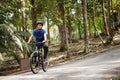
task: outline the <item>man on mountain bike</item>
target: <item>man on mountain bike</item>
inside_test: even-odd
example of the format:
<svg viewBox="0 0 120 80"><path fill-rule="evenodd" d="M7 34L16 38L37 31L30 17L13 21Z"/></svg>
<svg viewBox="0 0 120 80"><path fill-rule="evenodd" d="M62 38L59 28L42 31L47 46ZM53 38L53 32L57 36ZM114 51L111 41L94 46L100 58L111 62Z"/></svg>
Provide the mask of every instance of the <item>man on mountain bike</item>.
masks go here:
<svg viewBox="0 0 120 80"><path fill-rule="evenodd" d="M46 60L47 59L48 49L47 37L47 33L46 33L45 29L42 29L43 25L43 23L39 21L36 23L36 29L34 29L30 37L29 38L29 39L27 43L28 45L34 36L36 39L35 43L36 41L36 43L41 42L43 43L44 53L44 59Z"/></svg>

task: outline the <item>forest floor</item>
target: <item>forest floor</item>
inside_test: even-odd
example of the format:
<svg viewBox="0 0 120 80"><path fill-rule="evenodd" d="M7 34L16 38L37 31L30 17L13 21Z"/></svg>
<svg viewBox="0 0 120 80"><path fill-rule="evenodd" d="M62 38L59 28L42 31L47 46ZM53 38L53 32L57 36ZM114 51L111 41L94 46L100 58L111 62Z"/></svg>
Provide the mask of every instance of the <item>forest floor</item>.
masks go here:
<svg viewBox="0 0 120 80"><path fill-rule="evenodd" d="M101 40L98 38L90 38L89 49L90 49L90 53L88 54L83 53L84 49L84 40L75 40L77 41L71 44L70 45L70 58L67 58L66 55L68 53L64 52L60 52L59 49L60 45L59 44L57 45L50 45L49 48L49 58L50 66L52 66L65 63L65 62L69 61L83 58L97 53L101 53L101 52L109 50L117 46L120 46L120 34L118 34L114 36L114 41L113 43L115 44L110 45L106 45L106 46L102 44ZM0 71L0 75L7 75L13 73L20 72L20 68L19 67L15 67L17 68L13 70L14 69L10 70ZM105 37L102 39L105 40Z"/></svg>
<svg viewBox="0 0 120 80"><path fill-rule="evenodd" d="M90 50L89 54L85 54L84 51L84 40L80 40L75 42L75 43L70 44L70 58L65 57L67 56L67 52L60 52L59 50L59 46L61 45L56 45L50 46L49 58L50 64L51 66L56 64L61 63L72 60L79 59L80 59L88 55L92 55L98 53L109 50L115 47L120 46L120 33L118 36L118 34L114 36L114 39L113 44L109 45L103 45L101 40L98 38L91 38L89 44L89 52ZM103 38L104 42L106 38L104 36Z"/></svg>

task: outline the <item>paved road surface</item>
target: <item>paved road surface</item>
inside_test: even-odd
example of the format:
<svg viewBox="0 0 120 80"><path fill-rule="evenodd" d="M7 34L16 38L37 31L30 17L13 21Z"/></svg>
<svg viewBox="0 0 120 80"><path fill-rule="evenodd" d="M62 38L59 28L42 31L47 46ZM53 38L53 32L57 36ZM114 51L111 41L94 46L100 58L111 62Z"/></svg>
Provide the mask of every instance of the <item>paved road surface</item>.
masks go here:
<svg viewBox="0 0 120 80"><path fill-rule="evenodd" d="M119 70L120 72L120 48L116 48L118 49L110 50L110 51L95 55L91 56L81 60L78 60L64 64L50 68L46 73L41 70L39 73L40 74L34 74L31 72L24 73L17 75L6 76L2 76L1 75L0 80L113 80L110 78L115 76L115 73L119 72L117 71Z"/></svg>

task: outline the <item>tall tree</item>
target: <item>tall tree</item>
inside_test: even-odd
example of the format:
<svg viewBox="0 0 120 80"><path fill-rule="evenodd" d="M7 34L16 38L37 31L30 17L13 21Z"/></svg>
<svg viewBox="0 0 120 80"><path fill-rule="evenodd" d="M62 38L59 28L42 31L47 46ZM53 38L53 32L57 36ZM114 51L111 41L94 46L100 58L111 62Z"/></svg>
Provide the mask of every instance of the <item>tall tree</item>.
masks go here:
<svg viewBox="0 0 120 80"><path fill-rule="evenodd" d="M49 39L50 40L50 23L48 22L50 22L48 16L47 18L47 27L48 37L48 41ZM49 41L49 43L50 45L50 42L51 41Z"/></svg>
<svg viewBox="0 0 120 80"><path fill-rule="evenodd" d="M65 14L65 10L64 5L65 5L64 0L59 1L60 0L57 0L58 2L58 5L61 17L62 21L62 28L63 26L62 30L63 34L62 32L62 36L61 49L65 50L63 49L67 49L67 57L70 57L69 53L69 49L68 36L67 31L68 33L66 25L66 20L65 16L66 18Z"/></svg>
<svg viewBox="0 0 120 80"><path fill-rule="evenodd" d="M84 29L84 37L85 43L84 41L85 48L84 49L85 53L89 53L89 33L88 35L89 31L88 33L87 19L87 0L82 0L83 10L83 17Z"/></svg>
<svg viewBox="0 0 120 80"><path fill-rule="evenodd" d="M26 29L25 26L25 13L24 6L24 2L21 0L20 0L20 4L21 14L22 19L21 17L22 21L21 19L22 23L22 30L24 31Z"/></svg>
<svg viewBox="0 0 120 80"><path fill-rule="evenodd" d="M78 22L78 29L79 39L82 39L81 28L81 23L79 19Z"/></svg>
<svg viewBox="0 0 120 80"><path fill-rule="evenodd" d="M105 34L109 36L110 35L108 25L106 17L105 8L105 0L102 0L102 9L103 21L105 28Z"/></svg>
<svg viewBox="0 0 120 80"><path fill-rule="evenodd" d="M109 43L111 43L113 41L114 31L112 30L111 21L111 0L108 0L108 23L110 35L108 38Z"/></svg>
<svg viewBox="0 0 120 80"><path fill-rule="evenodd" d="M31 6L32 4L31 11L32 24L33 29L36 28L37 15L35 3L35 0L31 0Z"/></svg>

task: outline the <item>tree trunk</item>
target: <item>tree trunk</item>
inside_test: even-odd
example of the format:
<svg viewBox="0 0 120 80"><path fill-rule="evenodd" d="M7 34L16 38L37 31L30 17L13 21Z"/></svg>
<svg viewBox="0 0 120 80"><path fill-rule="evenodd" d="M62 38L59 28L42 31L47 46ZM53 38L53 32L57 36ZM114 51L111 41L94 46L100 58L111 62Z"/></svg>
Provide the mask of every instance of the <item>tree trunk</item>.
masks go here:
<svg viewBox="0 0 120 80"><path fill-rule="evenodd" d="M72 31L71 20L69 16L67 16L67 18L68 22L67 22L68 34L69 35L68 38L69 43L72 43L72 39L71 41L72 37L71 39L72 33Z"/></svg>
<svg viewBox="0 0 120 80"><path fill-rule="evenodd" d="M72 29L70 25L68 28L68 32L69 38L68 36L69 43L72 43L72 38L71 37L72 33Z"/></svg>
<svg viewBox="0 0 120 80"><path fill-rule="evenodd" d="M102 8L103 20L105 31L105 33L108 37L110 35L108 26L106 17L105 10L105 4L104 0L102 0Z"/></svg>
<svg viewBox="0 0 120 80"><path fill-rule="evenodd" d="M22 11L21 15L22 13L22 30L25 31L26 31L25 26L25 15L23 11Z"/></svg>
<svg viewBox="0 0 120 80"><path fill-rule="evenodd" d="M85 43L85 48L84 49L85 53L89 53L89 33L88 35L89 31L88 33L87 19L87 0L82 0L83 6L83 17L84 29L84 37L85 41L84 45Z"/></svg>
<svg viewBox="0 0 120 80"><path fill-rule="evenodd" d="M48 37L47 37L49 41L48 43L50 44L50 32L49 28L50 28L49 22L49 18L47 16L47 25Z"/></svg>
<svg viewBox="0 0 120 80"><path fill-rule="evenodd" d="M120 25L120 8L118 11L118 19Z"/></svg>
<svg viewBox="0 0 120 80"><path fill-rule="evenodd" d="M32 4L31 12L32 24L33 29L37 28L36 27L37 15L36 17L37 14L36 13L35 0L31 0L31 6Z"/></svg>
<svg viewBox="0 0 120 80"><path fill-rule="evenodd" d="M65 12L63 7L62 21L63 19L63 31L64 35L63 33L63 39L65 43L65 47L67 50L68 53L69 51L69 45L68 40L68 36L67 32L69 32L67 30L65 17ZM69 54L66 55L69 56Z"/></svg>
<svg viewBox="0 0 120 80"><path fill-rule="evenodd" d="M22 31L25 31L25 17L24 6L23 8L24 5L22 1L20 0L20 4L21 14L22 19L21 17L22 27Z"/></svg>
<svg viewBox="0 0 120 80"><path fill-rule="evenodd" d="M112 16L112 29L115 29L114 17L114 10L112 6L112 1L114 0L111 0L111 4Z"/></svg>
<svg viewBox="0 0 120 80"><path fill-rule="evenodd" d="M98 33L97 30L95 23L95 11L94 0L93 3L93 11L92 20L94 28L94 37L97 37Z"/></svg>
<svg viewBox="0 0 120 80"><path fill-rule="evenodd" d="M111 25L111 21L110 17L111 17L110 13L111 7L111 0L108 0L108 23L110 35L109 38L110 44L112 42L114 34L114 30L113 32Z"/></svg>
<svg viewBox="0 0 120 80"><path fill-rule="evenodd" d="M97 37L98 35L97 29L95 23L95 16L92 16L92 20L94 28L94 37ZM94 15L94 14L93 13L93 15Z"/></svg>
<svg viewBox="0 0 120 80"><path fill-rule="evenodd" d="M81 23L79 19L78 21L78 29L79 39L82 39L81 30L80 25Z"/></svg>
<svg viewBox="0 0 120 80"><path fill-rule="evenodd" d="M92 37L91 25L91 20L89 16L88 21L88 25L89 33L89 37Z"/></svg>
<svg viewBox="0 0 120 80"><path fill-rule="evenodd" d="M63 42L62 40L63 36L62 38L63 35L62 33L63 33L62 29L62 25L58 25L59 35L61 43Z"/></svg>
<svg viewBox="0 0 120 80"><path fill-rule="evenodd" d="M102 24L103 20L100 19L102 18L99 18L100 22L100 29L102 34L104 34L105 31L103 25Z"/></svg>
<svg viewBox="0 0 120 80"><path fill-rule="evenodd" d="M58 1L59 10L61 13L61 17L63 26L62 24L63 27L62 30L63 31L62 35L63 37L62 38L61 49L64 49L62 50L66 49L67 51L67 57L70 57L69 50L68 36L68 31L66 25L65 13L64 4L64 0L59 1L59 0Z"/></svg>

